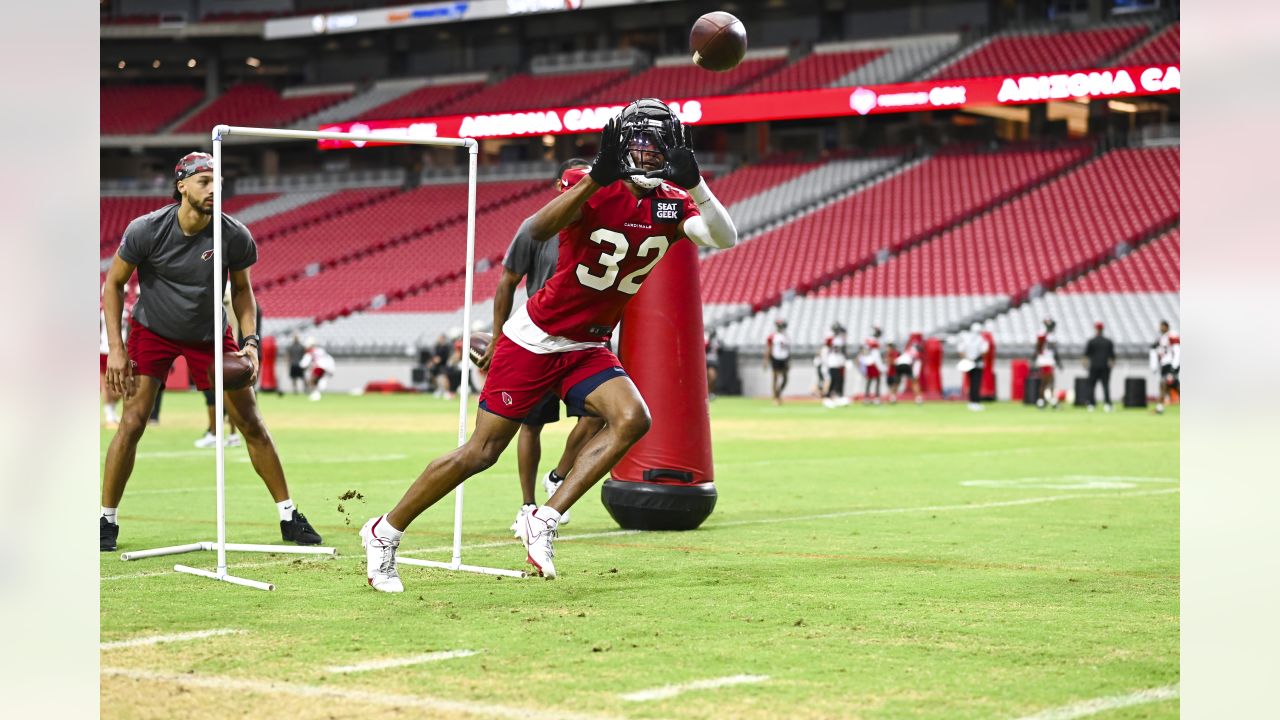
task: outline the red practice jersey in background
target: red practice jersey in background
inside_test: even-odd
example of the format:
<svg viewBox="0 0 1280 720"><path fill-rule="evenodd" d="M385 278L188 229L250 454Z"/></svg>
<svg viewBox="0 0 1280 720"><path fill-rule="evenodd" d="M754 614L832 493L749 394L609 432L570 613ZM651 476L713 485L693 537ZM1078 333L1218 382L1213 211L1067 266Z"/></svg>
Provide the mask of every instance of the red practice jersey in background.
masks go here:
<svg viewBox="0 0 1280 720"><path fill-rule="evenodd" d="M527 304L528 314L535 324L547 334L581 342L607 342L620 319L625 305L639 290L643 281L674 243L683 238L678 229L681 222L699 213L696 204L684 190L666 183L637 199L620 180L597 191L583 206L580 220L561 231L557 269L549 281ZM586 168L566 171L561 185L567 190L588 174Z"/></svg>

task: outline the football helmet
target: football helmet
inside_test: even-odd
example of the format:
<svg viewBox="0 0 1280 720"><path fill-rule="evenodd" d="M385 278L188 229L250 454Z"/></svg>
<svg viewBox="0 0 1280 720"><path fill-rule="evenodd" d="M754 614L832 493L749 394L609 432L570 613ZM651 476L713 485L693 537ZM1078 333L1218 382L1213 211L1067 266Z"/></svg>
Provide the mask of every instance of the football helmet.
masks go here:
<svg viewBox="0 0 1280 720"><path fill-rule="evenodd" d="M668 168L668 150L684 142L683 128L677 116L663 101L652 98L645 98L634 101L625 107L619 116L621 136L620 148L623 176L639 187L646 189L656 188L663 182L662 178L644 176L647 172ZM655 166L645 167L646 163Z"/></svg>

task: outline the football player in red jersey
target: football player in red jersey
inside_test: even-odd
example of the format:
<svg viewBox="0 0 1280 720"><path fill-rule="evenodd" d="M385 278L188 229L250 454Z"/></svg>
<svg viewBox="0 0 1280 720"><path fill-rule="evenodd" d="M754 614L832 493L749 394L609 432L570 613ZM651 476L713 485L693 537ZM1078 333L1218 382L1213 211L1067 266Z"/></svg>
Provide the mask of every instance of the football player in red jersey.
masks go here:
<svg viewBox="0 0 1280 720"><path fill-rule="evenodd" d="M634 101L603 128L598 154L589 170L575 168L564 175L565 190L533 216L530 229L535 240L544 241L559 233L557 269L545 286L507 321L496 344L473 433L465 445L430 463L391 511L367 521L361 531L370 586L382 592L403 592L394 556L402 533L417 516L471 476L493 465L527 416L547 392L554 392L571 407L603 419L606 425L585 445L567 478L546 504L527 514L519 531L530 562L542 576L555 577L553 542L561 516L606 473L649 428L650 417L644 401L608 345L625 306L671 245L686 237L700 246L726 248L736 244L738 230L702 178L685 128L666 104L653 98Z"/></svg>

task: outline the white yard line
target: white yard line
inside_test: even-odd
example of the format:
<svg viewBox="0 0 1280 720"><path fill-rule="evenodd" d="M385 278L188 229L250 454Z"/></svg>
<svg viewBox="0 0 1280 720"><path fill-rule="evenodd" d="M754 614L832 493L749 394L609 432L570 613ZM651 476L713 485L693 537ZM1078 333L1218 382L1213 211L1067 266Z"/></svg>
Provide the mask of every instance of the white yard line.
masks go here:
<svg viewBox="0 0 1280 720"><path fill-rule="evenodd" d="M100 643L100 650L110 650L168 643L189 641L218 636L237 634L244 631L233 629L211 629L206 630L172 634L141 637L118 641Z"/></svg>
<svg viewBox="0 0 1280 720"><path fill-rule="evenodd" d="M468 650L454 650L435 652L400 658L387 658L343 666L329 666L326 671L332 673L352 673L408 666L476 655L478 651Z"/></svg>
<svg viewBox="0 0 1280 720"><path fill-rule="evenodd" d="M1180 685L1171 685L1163 687L1147 689L1128 694L1097 698L1046 710L1017 719L1019 720L1070 720L1086 717L1116 709L1155 702L1180 698Z"/></svg>
<svg viewBox="0 0 1280 720"><path fill-rule="evenodd" d="M702 680L650 689L624 694L620 696L623 700L641 702L666 699L689 691L715 689L728 686L765 682L770 676L744 675L734 675L725 677Z"/></svg>
<svg viewBox="0 0 1280 720"><path fill-rule="evenodd" d="M400 453L342 456L322 456L318 457L298 456L290 456L287 461L292 464L330 464L402 460L408 458L408 454ZM208 458L212 459L214 455L212 448L204 449L169 451L147 451L135 453L138 459ZM249 463L250 459L245 455L227 459L235 462ZM238 451L238 448L227 448L226 452L227 456ZM105 452L100 456L105 459Z"/></svg>
<svg viewBox="0 0 1280 720"><path fill-rule="evenodd" d="M338 700L385 707L413 708L440 713L455 713L486 717L541 720L603 720L604 716L589 715L549 709L543 710L490 703L448 699L426 696L385 693L336 687L208 675L171 673L106 667L101 670L102 677L117 677L236 693L256 693L275 697L288 696L303 698Z"/></svg>
<svg viewBox="0 0 1280 720"><path fill-rule="evenodd" d="M979 510L1028 505L1089 498L1096 499L1170 494L1180 492L1175 488L1157 490L1128 492L1075 494L1036 497L1005 501L951 505L924 506L897 508L888 508L857 510L801 516L792 516L712 523L706 526L709 529L735 526L768 524L840 518L866 515Z"/></svg>

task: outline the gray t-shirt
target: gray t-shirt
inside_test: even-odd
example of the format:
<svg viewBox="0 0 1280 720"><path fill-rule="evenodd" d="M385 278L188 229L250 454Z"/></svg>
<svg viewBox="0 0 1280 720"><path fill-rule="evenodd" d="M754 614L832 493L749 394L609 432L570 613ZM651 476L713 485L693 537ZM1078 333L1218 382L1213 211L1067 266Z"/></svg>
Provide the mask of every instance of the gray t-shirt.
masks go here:
<svg viewBox="0 0 1280 720"><path fill-rule="evenodd" d="M227 215L223 214L223 279L215 285L212 271L213 237L212 222L196 235L188 237L182 232L177 219L179 205L175 203L135 219L126 229L117 254L125 261L137 266L140 292L133 316L142 325L158 335L172 340L196 343L213 341L212 323L213 303L220 302L230 271L240 271L252 266L257 260L256 245L249 231L242 223Z"/></svg>
<svg viewBox="0 0 1280 720"><path fill-rule="evenodd" d="M531 235L530 228L532 218L528 218L520 226L504 258L503 265L512 272L526 277L526 294L531 297L542 288L554 273L558 262L558 237L552 237L543 242L536 241Z"/></svg>

